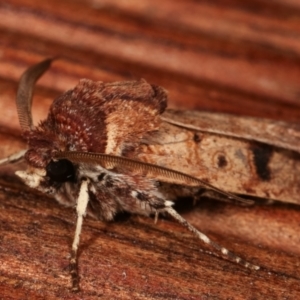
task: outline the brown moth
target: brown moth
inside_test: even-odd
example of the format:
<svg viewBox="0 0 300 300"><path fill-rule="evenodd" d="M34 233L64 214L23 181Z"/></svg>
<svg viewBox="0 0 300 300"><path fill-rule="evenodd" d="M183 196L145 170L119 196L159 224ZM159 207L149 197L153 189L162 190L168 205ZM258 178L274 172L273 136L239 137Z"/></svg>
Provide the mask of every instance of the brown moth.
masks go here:
<svg viewBox="0 0 300 300"><path fill-rule="evenodd" d="M189 230L202 241L211 246L227 258L253 270L260 268L247 262L211 240L181 217L172 207L173 203L178 197L187 196L198 198L203 194L248 204L250 200L240 198L236 194L261 197L280 201L297 203L299 164L297 142L298 125L291 127L285 123L262 120L237 118L224 115L221 123L215 125L215 115L206 113L182 112L166 110L167 96L163 88L149 84L144 80L123 82L105 83L82 79L76 87L54 100L47 118L37 126L32 124L31 110L32 94L35 82L49 67L52 60L48 59L30 68L22 75L17 94L17 106L20 123L24 137L28 143L28 149L4 159L0 163L8 163L23 159L28 163L28 170L15 172L28 186L54 196L59 203L67 206L76 207L78 215L71 256L72 289L76 292L79 288L79 281L77 269L77 253L83 218L86 213L91 216L104 221L112 220L117 213L124 211L148 216L153 215L157 218L160 213L168 214ZM294 135L291 139L286 135Z"/></svg>

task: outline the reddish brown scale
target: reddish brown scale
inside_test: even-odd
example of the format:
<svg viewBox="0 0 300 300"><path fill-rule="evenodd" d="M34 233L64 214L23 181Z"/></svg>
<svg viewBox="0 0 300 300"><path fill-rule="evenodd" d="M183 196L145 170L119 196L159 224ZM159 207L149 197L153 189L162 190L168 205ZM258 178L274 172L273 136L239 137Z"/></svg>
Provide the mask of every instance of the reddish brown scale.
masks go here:
<svg viewBox="0 0 300 300"><path fill-rule="evenodd" d="M55 100L50 108L48 118L28 134L29 151L25 154L29 164L35 167L46 167L56 151L74 151L106 153L120 155L130 148L134 148L136 143L148 133L157 130L159 126L158 115L165 110L167 103L167 94L162 88L150 85L145 80L124 82L117 82L106 84L85 79L82 79L74 89L67 92Z"/></svg>

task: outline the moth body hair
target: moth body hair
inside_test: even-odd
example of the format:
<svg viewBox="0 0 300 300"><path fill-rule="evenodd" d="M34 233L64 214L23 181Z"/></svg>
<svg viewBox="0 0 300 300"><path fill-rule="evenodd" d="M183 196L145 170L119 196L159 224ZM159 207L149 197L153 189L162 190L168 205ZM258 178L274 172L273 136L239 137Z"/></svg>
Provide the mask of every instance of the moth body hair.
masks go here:
<svg viewBox="0 0 300 300"><path fill-rule="evenodd" d="M27 185L32 188L37 188L41 186L41 183L45 174L43 169L39 169L41 170L34 170L33 172L21 171L16 171L15 174L23 180L26 184Z"/></svg>

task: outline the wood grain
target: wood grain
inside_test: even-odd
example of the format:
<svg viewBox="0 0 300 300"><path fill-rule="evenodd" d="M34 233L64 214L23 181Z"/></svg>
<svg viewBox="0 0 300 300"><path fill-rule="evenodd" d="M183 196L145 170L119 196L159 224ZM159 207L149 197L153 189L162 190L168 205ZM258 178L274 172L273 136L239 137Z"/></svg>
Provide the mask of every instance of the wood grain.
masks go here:
<svg viewBox="0 0 300 300"><path fill-rule="evenodd" d="M80 78L105 81L145 78L149 82L161 85L169 91L170 107L228 112L254 116L297 121L300 115L300 6L297 0L273 1L251 0L206 1L176 1L166 0L118 1L114 0L62 1L11 0L0 2L0 107L1 113L0 124L1 158L25 146L18 134L20 133L14 101L18 77L28 66L46 57L58 56L51 69L39 82L34 99L34 122L45 116L53 98L76 84ZM299 243L300 212L298 207L279 204L246 208L204 201L191 210L183 203L180 212L197 227L223 245L262 267L259 272L252 272L208 253L210 249L206 248L181 227L167 219L161 219L156 226L151 219L134 216L108 224L85 218L79 259L82 293L75 295L69 291L68 257L74 231L75 211L60 206L53 200L29 190L18 181L9 167L1 170L0 200L0 281L1 299L99 299L169 299L298 299L300 294Z"/></svg>
<svg viewBox="0 0 300 300"><path fill-rule="evenodd" d="M13 176L12 167L2 169L0 187L0 222L1 226L0 269L0 286L3 299L24 299L24 295L29 299L96 299L100 296L104 299L274 299L282 298L295 300L300 293L299 251L300 208L280 204L247 208L204 200L192 209L185 203L180 203L178 209L185 218L215 240L261 267L261 271L251 271L212 254L210 249L203 245L177 224L162 217L155 226L153 219L135 216L125 217L111 223L103 223L89 218L85 219L80 248L79 261L82 291L75 295L70 292L70 278L68 270L69 253L74 231L76 216L74 211L60 206L52 199L26 188ZM11 145L23 146L17 140L2 133L1 140L9 139ZM14 166L17 170L23 166Z"/></svg>

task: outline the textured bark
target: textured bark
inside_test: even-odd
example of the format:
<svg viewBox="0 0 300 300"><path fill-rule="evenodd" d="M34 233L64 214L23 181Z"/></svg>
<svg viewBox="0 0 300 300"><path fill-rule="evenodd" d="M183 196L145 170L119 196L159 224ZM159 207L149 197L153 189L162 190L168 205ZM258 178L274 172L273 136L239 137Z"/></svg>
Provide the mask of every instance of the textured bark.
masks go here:
<svg viewBox="0 0 300 300"><path fill-rule="evenodd" d="M1 203L0 215L1 229L1 240L0 255L1 259L0 280L2 299L62 299L96 299L100 296L104 299L255 299L295 299L300 295L299 278L299 234L300 214L299 209L274 206L261 206L247 209L240 207L209 202L204 202L185 213L180 210L189 221L223 245L262 267L260 271L251 271L211 254L208 249L177 224L161 218L156 226L150 218L133 216L108 224L85 218L80 247L79 264L82 291L75 295L70 292L70 279L68 268L70 248L74 231L75 214L73 210L62 207L52 199L25 189L22 185L2 182L0 191Z"/></svg>
<svg viewBox="0 0 300 300"><path fill-rule="evenodd" d="M202 109L289 120L299 120L300 68L300 6L297 1L227 1L184 1L180 2L168 1L55 1L12 0L0 2L0 64L1 158L25 146L17 137L20 132L14 102L17 81L21 73L30 65L46 57L60 56L50 71L40 80L34 101L34 123L44 117L53 98L76 84L80 78L105 81L145 78L149 82L161 85L169 90L170 107ZM0 203L0 287L2 299L96 299L100 296L104 299L296 299L300 296L299 247L300 212L298 207L281 204L248 208L203 201L193 209L180 210L189 221L218 242L252 262L262 266L262 270L253 272L209 254L207 249L176 223L161 219L156 226L150 218L132 216L114 223L106 224L87 218L84 223L79 261L82 291L77 295L71 294L68 267L68 256L74 232L75 211L60 206L52 199L29 190L17 181L10 168L1 168Z"/></svg>
<svg viewBox="0 0 300 300"><path fill-rule="evenodd" d="M69 252L74 231L75 212L60 206L53 200L44 195L38 195L18 184L2 184L0 192L1 202L0 218L1 222L1 240L0 255L1 259L0 282L2 298L23 299L25 294L28 299L46 299L58 298L71 299L96 299L101 296L105 299L228 299L276 299L280 298L295 299L300 295L299 278L299 237L300 210L286 207L264 206L247 209L228 205L205 202L183 214L189 221L223 245L262 267L261 271L251 271L210 254L207 249L176 223L161 219L156 226L150 218L132 216L129 218L106 224L86 217L80 247L79 267L81 278L81 292L75 295L70 292L70 277L68 272Z"/></svg>

